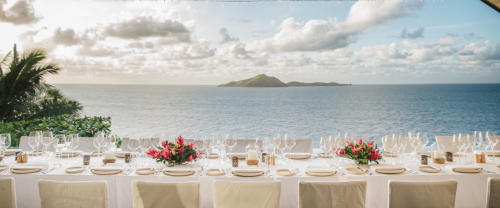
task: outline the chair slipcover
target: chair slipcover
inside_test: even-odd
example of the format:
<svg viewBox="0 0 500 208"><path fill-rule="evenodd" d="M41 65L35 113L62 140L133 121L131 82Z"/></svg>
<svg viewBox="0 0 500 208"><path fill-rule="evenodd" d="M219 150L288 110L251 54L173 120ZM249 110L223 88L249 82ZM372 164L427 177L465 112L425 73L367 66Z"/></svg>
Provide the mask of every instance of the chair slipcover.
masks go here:
<svg viewBox="0 0 500 208"><path fill-rule="evenodd" d="M93 139L94 141L95 137L79 137L79 143L77 148L75 149L85 152L96 152L97 150L97 149L93 144Z"/></svg>
<svg viewBox="0 0 500 208"><path fill-rule="evenodd" d="M199 182L173 183L145 182L141 181L132 181L133 203L133 208L158 208L165 207L188 208L199 208L200 206L199 190L200 184Z"/></svg>
<svg viewBox="0 0 500 208"><path fill-rule="evenodd" d="M488 181L488 187L487 198L488 196L487 203L487 208L496 208L500 207L500 178L489 178Z"/></svg>
<svg viewBox="0 0 500 208"><path fill-rule="evenodd" d="M141 140L148 139L146 140L151 140L155 142L159 145L160 143L160 139L158 138L145 138L137 139L127 138L123 138L122 140L121 149L124 151L131 151L133 150L129 149L128 144L132 142L132 143L136 143L138 146L138 142Z"/></svg>
<svg viewBox="0 0 500 208"><path fill-rule="evenodd" d="M45 180L39 180L39 189L41 208L65 208L69 207L76 208L85 208L89 207L98 208L107 208L108 204L107 183L104 181L82 182L53 181Z"/></svg>
<svg viewBox="0 0 500 208"><path fill-rule="evenodd" d="M294 153L312 153L313 151L313 144L312 139L308 138L303 138L305 139L295 139L296 141L296 145L292 148L291 152Z"/></svg>
<svg viewBox="0 0 500 208"><path fill-rule="evenodd" d="M497 150L496 151L500 150L500 142L498 142L493 148L493 150ZM500 135L496 135L498 136L492 136L493 138L500 141Z"/></svg>
<svg viewBox="0 0 500 208"><path fill-rule="evenodd" d="M203 140L199 139L184 139L184 143L188 144L193 143L195 148L198 149L202 149ZM210 140L206 140L207 143L210 144Z"/></svg>
<svg viewBox="0 0 500 208"><path fill-rule="evenodd" d="M455 199L457 187L457 181L453 180L447 180L443 181L389 181L389 208L399 208L403 207L410 208L453 208L455 204Z"/></svg>
<svg viewBox="0 0 500 208"><path fill-rule="evenodd" d="M436 143L437 141L439 151L446 152L458 152L458 147L454 146L453 143L453 136L436 136ZM443 147L444 147L444 149L440 149Z"/></svg>
<svg viewBox="0 0 500 208"><path fill-rule="evenodd" d="M246 149L247 145L251 144L255 144L256 139L233 139L237 141L236 142L235 148L234 146L230 152L228 148L227 150L228 152L235 153L242 153L247 152ZM263 140L259 140L258 146L259 145L262 149L263 145Z"/></svg>
<svg viewBox="0 0 500 208"><path fill-rule="evenodd" d="M279 208L280 204L281 182L245 182L223 181L214 181L214 208L234 208L236 207L241 208Z"/></svg>
<svg viewBox="0 0 500 208"><path fill-rule="evenodd" d="M23 150L24 151L30 151L33 149L28 145L30 144L28 144L31 139L34 139L34 137L25 136L21 136L20 139L19 144L19 148ZM39 148L41 149L43 147L40 143L40 147Z"/></svg>
<svg viewBox="0 0 500 208"><path fill-rule="evenodd" d="M16 203L14 187L15 187L13 178L0 178L0 208L14 208L16 207Z"/></svg>
<svg viewBox="0 0 500 208"><path fill-rule="evenodd" d="M365 208L366 186L366 181L351 181L347 182L299 182L299 208L326 208L330 207L361 208Z"/></svg>

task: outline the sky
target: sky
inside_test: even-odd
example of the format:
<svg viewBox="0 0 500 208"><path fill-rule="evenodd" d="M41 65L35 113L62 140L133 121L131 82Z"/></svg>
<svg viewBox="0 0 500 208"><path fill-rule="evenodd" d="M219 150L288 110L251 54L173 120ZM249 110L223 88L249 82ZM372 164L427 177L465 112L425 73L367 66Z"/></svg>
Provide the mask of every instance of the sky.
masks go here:
<svg viewBox="0 0 500 208"><path fill-rule="evenodd" d="M58 64L63 70L58 74L47 78L48 83L61 84L151 84L174 85L210 85L248 78L262 73L276 77L284 81L318 81L363 84L468 83L500 83L500 14L480 1L470 0L444 0L422 1L418 0L310 1L267 1L247 2L159 0L155 1L95 0L0 0L0 55L5 55L16 43L22 52L39 47L47 52L49 62Z"/></svg>

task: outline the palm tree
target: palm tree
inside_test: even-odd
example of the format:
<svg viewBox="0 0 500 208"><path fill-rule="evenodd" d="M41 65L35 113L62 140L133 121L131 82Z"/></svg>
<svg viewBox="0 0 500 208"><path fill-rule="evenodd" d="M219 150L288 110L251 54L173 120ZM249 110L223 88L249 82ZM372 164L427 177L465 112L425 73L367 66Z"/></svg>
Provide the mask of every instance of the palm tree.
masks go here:
<svg viewBox="0 0 500 208"><path fill-rule="evenodd" d="M41 62L47 57L43 50L36 49L24 54L20 57L15 44L14 44L13 50L6 55L0 63L0 121L4 121L21 120L37 113L38 107L35 103L35 101L43 92L54 87L44 82L44 76L51 74L57 74L60 69L57 65L51 64L45 64ZM9 57L10 57L11 62L6 71L2 68Z"/></svg>

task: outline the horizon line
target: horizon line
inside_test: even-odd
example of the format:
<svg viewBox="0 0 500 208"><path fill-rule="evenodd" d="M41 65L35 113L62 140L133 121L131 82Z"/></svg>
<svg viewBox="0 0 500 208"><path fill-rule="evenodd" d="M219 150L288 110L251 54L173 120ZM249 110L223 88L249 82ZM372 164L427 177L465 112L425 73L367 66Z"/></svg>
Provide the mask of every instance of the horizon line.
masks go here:
<svg viewBox="0 0 500 208"><path fill-rule="evenodd" d="M123 86L127 85L132 86L212 86L216 87L220 84L149 84L127 83L49 83L47 84L56 85L110 85ZM474 83L462 83L458 82L456 83L365 83L355 84L349 83L352 85L489 85L500 84L500 82L488 82L480 83L482 82ZM344 86L306 86L309 87L346 87ZM267 88L265 87L260 87L261 88ZM275 88L273 87L268 87L271 88ZM259 88L259 87L255 87L255 88Z"/></svg>

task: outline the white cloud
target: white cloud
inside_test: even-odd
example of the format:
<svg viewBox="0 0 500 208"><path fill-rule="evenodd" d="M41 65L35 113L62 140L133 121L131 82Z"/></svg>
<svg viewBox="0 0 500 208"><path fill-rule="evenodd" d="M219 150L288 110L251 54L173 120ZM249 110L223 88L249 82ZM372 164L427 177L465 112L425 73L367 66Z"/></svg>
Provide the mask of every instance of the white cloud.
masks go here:
<svg viewBox="0 0 500 208"><path fill-rule="evenodd" d="M219 30L220 36L221 34L222 39L221 43L225 43L229 42L238 41L238 38L230 36L228 31L227 28L222 28Z"/></svg>
<svg viewBox="0 0 500 208"><path fill-rule="evenodd" d="M419 7L421 3L417 1L408 2L401 0L393 0L389 1L357 1L351 8L345 22L339 22L335 19L321 20L310 20L304 23L296 22L294 18L287 18L279 25L279 32L269 39L260 40L254 41L248 45L248 50L263 50L273 52L301 51L331 50L345 47L356 41L357 35L365 30L388 21L390 19L410 13L411 9Z"/></svg>
<svg viewBox="0 0 500 208"><path fill-rule="evenodd" d="M126 21L120 22L106 26L105 30L105 34L110 36L115 37L126 39L139 39L149 37L167 37L174 38L181 42L190 42L190 33L186 26L180 22L173 20L168 19L164 20L158 20L151 17L137 17Z"/></svg>
<svg viewBox="0 0 500 208"><path fill-rule="evenodd" d="M37 22L41 18L36 15L31 0L19 0L12 5L12 6L8 8L4 8L7 3L7 0L0 0L0 21L7 22L11 23L15 25L32 24Z"/></svg>
<svg viewBox="0 0 500 208"><path fill-rule="evenodd" d="M416 29L413 31L408 31L405 27L402 31L400 37L404 39L412 39L423 38L423 34L425 29L422 27L417 29Z"/></svg>

